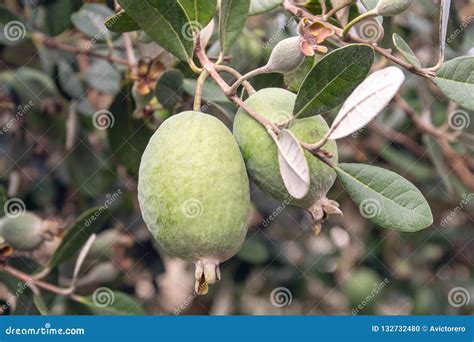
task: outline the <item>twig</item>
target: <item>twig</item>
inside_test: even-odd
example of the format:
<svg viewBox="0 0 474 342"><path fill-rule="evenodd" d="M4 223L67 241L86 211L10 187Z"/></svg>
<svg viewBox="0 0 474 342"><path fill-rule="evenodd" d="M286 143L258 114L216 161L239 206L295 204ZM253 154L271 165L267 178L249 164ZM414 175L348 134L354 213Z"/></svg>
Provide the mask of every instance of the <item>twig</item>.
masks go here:
<svg viewBox="0 0 474 342"><path fill-rule="evenodd" d="M194 111L200 111L201 106L202 92L204 84L209 75L207 71L203 70L197 80L196 85L195 95L194 99L193 108Z"/></svg>
<svg viewBox="0 0 474 342"><path fill-rule="evenodd" d="M226 72L232 75L237 79L243 78L242 77L242 75L236 70L228 66L224 65L215 65L216 70L224 72ZM244 81L242 84L243 86L246 90L249 95L253 95L256 91L253 87L248 81Z"/></svg>
<svg viewBox="0 0 474 342"><path fill-rule="evenodd" d="M329 11L324 15L323 16L323 20L327 21L327 20L339 11L353 4L354 2L354 0L347 0L346 2L336 7L335 7Z"/></svg>

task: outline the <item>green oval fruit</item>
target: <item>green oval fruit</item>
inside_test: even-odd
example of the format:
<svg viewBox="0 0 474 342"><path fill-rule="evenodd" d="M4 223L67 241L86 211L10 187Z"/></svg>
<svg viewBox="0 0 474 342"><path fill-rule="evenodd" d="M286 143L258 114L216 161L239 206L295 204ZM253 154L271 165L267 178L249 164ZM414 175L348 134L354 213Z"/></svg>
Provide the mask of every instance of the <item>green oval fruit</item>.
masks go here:
<svg viewBox="0 0 474 342"><path fill-rule="evenodd" d="M377 298L383 290L383 289L387 284L387 282L382 280L379 275L370 269L366 268L361 268L361 269L354 271L348 279L343 284L344 291L353 310L353 313L369 313L377 302Z"/></svg>
<svg viewBox="0 0 474 342"><path fill-rule="evenodd" d="M43 231L41 218L33 213L27 212L22 215L17 217L6 217L3 219L2 232L3 237L6 243L13 248L20 251L32 251L38 248L42 244L44 240L42 236Z"/></svg>
<svg viewBox="0 0 474 342"><path fill-rule="evenodd" d="M402 13L406 10L412 5L413 1L414 0L380 0L377 5L375 9L375 10L378 15L387 16L392 16L397 15Z"/></svg>
<svg viewBox="0 0 474 342"><path fill-rule="evenodd" d="M209 115L191 111L178 114L165 121L150 139L142 157L139 171L138 198L144 221L159 244L167 254L196 262L197 287L203 279L208 283L212 283L220 278L219 263L232 257L240 248L244 240L247 229L247 221L250 211L249 185L245 165L236 142L229 130L217 119Z"/></svg>
<svg viewBox="0 0 474 342"><path fill-rule="evenodd" d="M307 151L305 153L310 171L310 188L307 195L301 199L294 199L287 191L280 173L278 158L278 148L263 126L251 117L243 109L239 109L235 118L233 132L240 146L249 174L255 183L265 192L276 200L304 208L310 211L316 223L322 220L325 212L329 213L338 212L336 203L326 199L326 194L334 183L336 176L335 171ZM316 116L293 120L293 110L296 95L283 89L277 88L268 88L259 91L245 101L246 105L275 124L281 125L292 120L288 128L299 140L308 143L314 143L320 140L329 129L328 125L321 116ZM334 141L329 141L323 148L332 155L331 160L336 164L338 159L337 146Z"/></svg>
<svg viewBox="0 0 474 342"><path fill-rule="evenodd" d="M266 72L270 72L287 73L291 72L297 69L304 62L305 55L300 48L300 43L301 39L299 36L287 38L281 41L276 45L271 54L268 62L266 66Z"/></svg>

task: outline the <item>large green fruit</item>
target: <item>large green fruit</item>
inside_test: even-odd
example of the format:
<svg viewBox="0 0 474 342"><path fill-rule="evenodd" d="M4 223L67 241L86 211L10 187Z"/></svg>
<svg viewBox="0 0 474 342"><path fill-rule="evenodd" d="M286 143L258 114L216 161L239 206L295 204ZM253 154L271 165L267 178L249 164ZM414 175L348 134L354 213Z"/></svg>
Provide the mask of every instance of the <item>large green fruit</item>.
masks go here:
<svg viewBox="0 0 474 342"><path fill-rule="evenodd" d="M42 219L33 213L27 212L22 215L17 217L4 217L2 221L2 235L6 243L13 248L20 251L32 251L36 249L44 242Z"/></svg>
<svg viewBox="0 0 474 342"><path fill-rule="evenodd" d="M219 263L233 256L240 248L244 240L247 229L247 221L250 211L249 185L245 165L236 142L229 130L217 119L209 115L190 111L178 114L165 121L150 139L142 157L139 171L138 198L144 221L159 244L167 254L195 262L197 285L201 282L212 283L220 278Z"/></svg>
<svg viewBox="0 0 474 342"><path fill-rule="evenodd" d="M245 110L239 109L234 121L233 132L240 146L249 174L254 181L262 190L275 199L283 202L310 210L316 223L324 216L324 206L330 211L339 211L328 207L337 205L332 201L327 200L325 196L334 183L336 174L334 170L307 151L305 153L309 166L311 179L309 193L303 199L294 199L287 191L280 173L279 167L277 146L264 127L250 116ZM246 105L275 124L283 124L292 121L288 128L298 139L307 143L314 143L320 140L329 129L328 125L321 116L316 116L293 120L293 111L296 95L283 89L277 88L268 88L259 91L245 101ZM337 146L334 141L329 141L323 148L332 155L331 160L336 164L338 159Z"/></svg>

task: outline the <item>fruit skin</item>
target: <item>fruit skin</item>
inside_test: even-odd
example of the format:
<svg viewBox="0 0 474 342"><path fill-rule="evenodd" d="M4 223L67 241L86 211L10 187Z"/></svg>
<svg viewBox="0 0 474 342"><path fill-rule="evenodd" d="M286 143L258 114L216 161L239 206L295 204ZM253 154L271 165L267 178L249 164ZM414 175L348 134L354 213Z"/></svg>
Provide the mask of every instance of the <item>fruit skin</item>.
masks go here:
<svg viewBox="0 0 474 342"><path fill-rule="evenodd" d="M265 67L267 72L289 73L297 69L303 62L305 58L305 54L301 51L300 47L300 43L301 39L299 36L287 38L279 42L274 48L271 54L268 62Z"/></svg>
<svg viewBox="0 0 474 342"><path fill-rule="evenodd" d="M44 238L42 236L43 231L41 218L33 213L27 212L18 217L4 217L2 224L2 235L6 243L13 248L20 251L32 251L36 249L44 242Z"/></svg>
<svg viewBox="0 0 474 342"><path fill-rule="evenodd" d="M244 162L235 139L225 125L211 115L188 111L173 116L164 122L151 138L142 157L139 171L138 198L144 220L156 240L167 254L187 260L193 260L196 264L196 278L200 279L204 272L207 283L212 283L220 278L218 263L231 258L240 248L245 238L250 207L249 184Z"/></svg>
<svg viewBox="0 0 474 342"><path fill-rule="evenodd" d="M400 14L406 10L412 5L413 1L414 0L380 0L375 9L378 15L387 16L392 16Z"/></svg>
<svg viewBox="0 0 474 342"><path fill-rule="evenodd" d="M319 200L324 199L327 193L334 183L337 174L331 168L306 151L305 152L311 176L310 189L307 195L301 199L294 199L288 193L281 177L279 167L277 146L263 126L247 114L243 109L239 109L236 115L233 128L233 132L240 146L250 176L261 189L276 200L307 209ZM278 88L265 88L250 97L244 102L253 110L276 124L281 124L293 118L292 114L296 95L288 91ZM298 139L308 143L314 143L320 140L329 128L322 116L315 116L302 119L296 119L290 124L289 129ZM323 148L334 156L330 159L337 164L337 144L333 141L329 141Z"/></svg>

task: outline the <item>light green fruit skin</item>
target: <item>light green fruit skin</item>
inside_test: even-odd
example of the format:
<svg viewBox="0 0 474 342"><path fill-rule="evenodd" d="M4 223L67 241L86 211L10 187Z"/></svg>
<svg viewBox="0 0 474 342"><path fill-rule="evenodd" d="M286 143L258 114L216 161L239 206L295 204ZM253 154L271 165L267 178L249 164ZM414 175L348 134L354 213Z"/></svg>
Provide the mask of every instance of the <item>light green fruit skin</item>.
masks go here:
<svg viewBox="0 0 474 342"><path fill-rule="evenodd" d="M279 42L274 48L267 64L269 72L275 72L286 73L291 72L297 69L303 62L305 57L304 53L300 50L300 37L300 36L287 38Z"/></svg>
<svg viewBox="0 0 474 342"><path fill-rule="evenodd" d="M325 196L334 183L337 174L331 168L305 150L305 155L309 166L311 178L310 189L307 195L301 199L294 199L288 194L279 170L278 151L275 143L263 127L243 110L239 109L236 115L233 128L233 133L238 142L249 173L254 182L265 192L276 200L304 208L308 208L317 200ZM296 97L294 93L278 88L267 88L257 92L245 101L248 106L256 112L274 123L279 123L291 118ZM289 130L299 139L307 143L315 143L330 129L322 116L315 116L302 119L297 119L290 125ZM334 141L330 141L323 147L333 155L332 160L336 164L338 159L337 146Z"/></svg>
<svg viewBox="0 0 474 342"><path fill-rule="evenodd" d="M233 256L240 248L245 238L250 207L249 183L244 162L235 139L225 125L210 115L188 111L173 116L164 122L151 138L142 157L139 171L138 198L143 218L154 237L167 254L187 260L199 260L208 259L218 261L223 261Z"/></svg>
<svg viewBox="0 0 474 342"><path fill-rule="evenodd" d="M356 307L364 302L367 304L363 308L367 310L374 306L377 300L370 301L366 301L367 296L374 296L378 295L374 291L374 289L379 288L384 285L379 275L370 269L366 268L361 268L361 269L354 271L351 275L345 282L343 285L344 291L352 307Z"/></svg>
<svg viewBox="0 0 474 342"><path fill-rule="evenodd" d="M413 1L414 0L381 0L377 5L376 10L379 15L388 16L392 16L397 15L402 13L406 10L412 5Z"/></svg>
<svg viewBox="0 0 474 342"><path fill-rule="evenodd" d="M27 212L18 217L4 217L2 225L2 235L6 243L14 249L22 251L31 251L36 249L45 241L41 235L42 231L42 221L40 217L32 213Z"/></svg>

